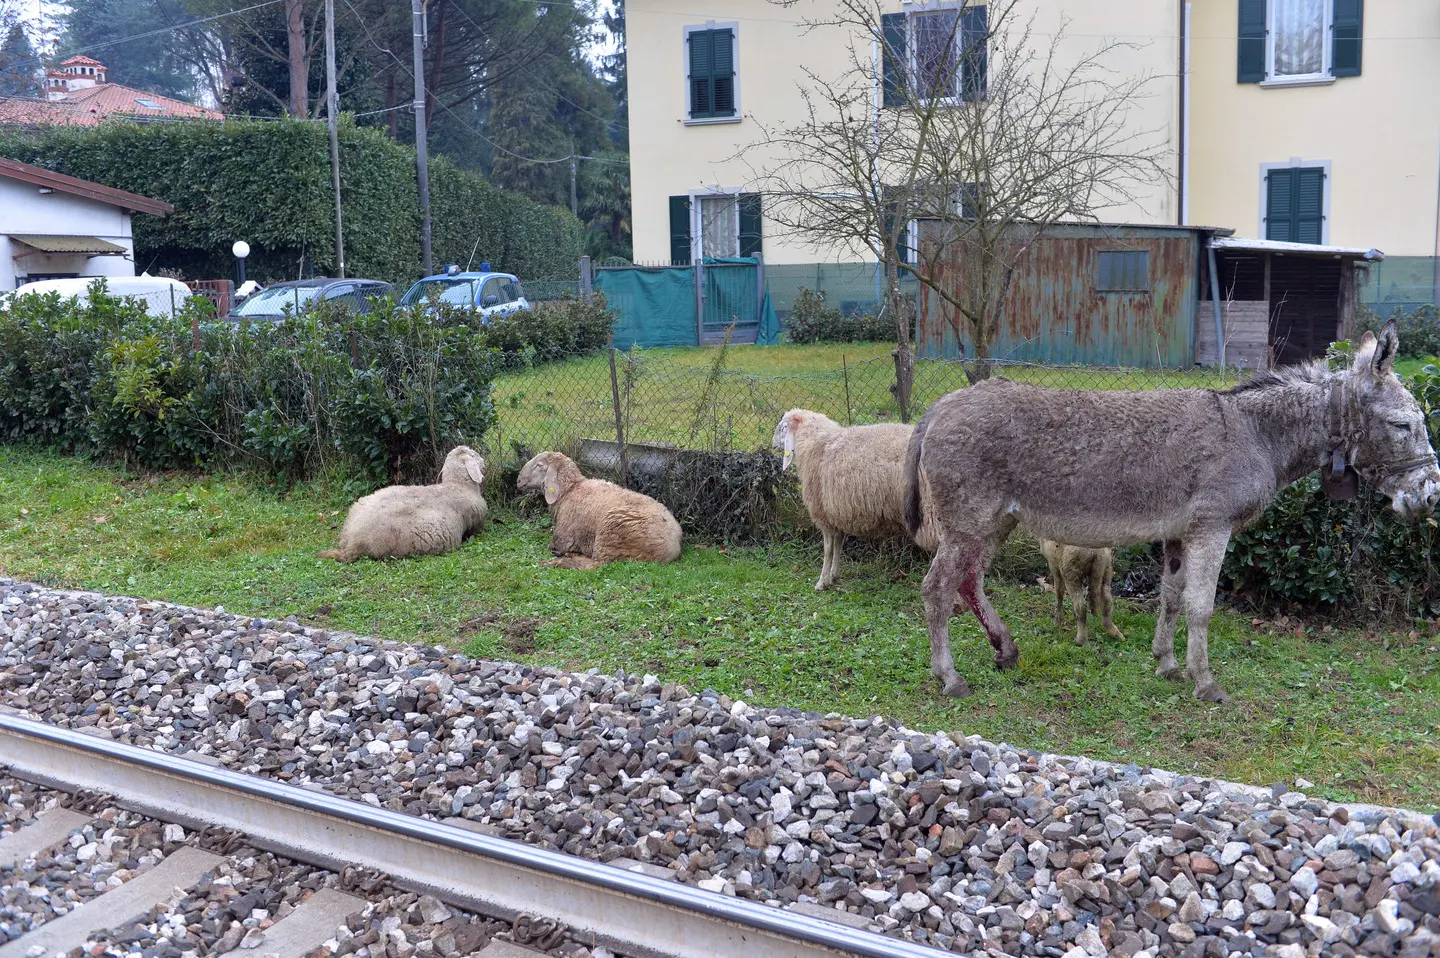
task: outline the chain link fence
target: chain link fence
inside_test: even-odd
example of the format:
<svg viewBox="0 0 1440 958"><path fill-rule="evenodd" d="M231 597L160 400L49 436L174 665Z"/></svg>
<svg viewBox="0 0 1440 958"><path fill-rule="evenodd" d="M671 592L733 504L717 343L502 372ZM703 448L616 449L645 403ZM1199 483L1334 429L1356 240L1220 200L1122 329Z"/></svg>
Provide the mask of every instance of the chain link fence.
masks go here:
<svg viewBox="0 0 1440 958"><path fill-rule="evenodd" d="M804 408L824 414L845 425L901 421L892 357L880 356L850 362L842 356L832 369L820 364L812 371L771 375L735 369L738 350L758 347L610 352L549 362L540 357L526 369L499 376L492 392L498 420L494 446L517 457L549 449L618 456L618 444L710 452L767 450L776 422L790 408ZM1054 366L991 362L992 375L1057 388L1131 390L1189 387L1228 387L1239 380L1236 370ZM949 360L917 360L909 419L914 422L935 399L970 383L964 362Z"/></svg>

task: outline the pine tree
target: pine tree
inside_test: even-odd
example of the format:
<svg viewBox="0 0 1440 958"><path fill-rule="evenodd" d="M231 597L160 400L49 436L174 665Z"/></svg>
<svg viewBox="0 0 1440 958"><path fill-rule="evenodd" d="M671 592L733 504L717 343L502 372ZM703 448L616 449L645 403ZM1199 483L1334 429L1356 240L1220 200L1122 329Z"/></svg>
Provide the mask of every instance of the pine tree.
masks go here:
<svg viewBox="0 0 1440 958"><path fill-rule="evenodd" d="M23 25L16 21L8 27L0 44L0 96L38 96L40 91L39 81L40 66Z"/></svg>

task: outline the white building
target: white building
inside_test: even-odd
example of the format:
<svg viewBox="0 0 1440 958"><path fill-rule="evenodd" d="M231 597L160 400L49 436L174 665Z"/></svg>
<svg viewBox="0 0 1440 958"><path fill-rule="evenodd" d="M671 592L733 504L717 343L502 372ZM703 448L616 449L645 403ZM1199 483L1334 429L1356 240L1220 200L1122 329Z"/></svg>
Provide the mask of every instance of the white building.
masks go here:
<svg viewBox="0 0 1440 958"><path fill-rule="evenodd" d="M43 279L95 276L135 276L131 218L135 213L165 216L175 210L171 204L0 157L0 291L14 290L21 283Z"/></svg>

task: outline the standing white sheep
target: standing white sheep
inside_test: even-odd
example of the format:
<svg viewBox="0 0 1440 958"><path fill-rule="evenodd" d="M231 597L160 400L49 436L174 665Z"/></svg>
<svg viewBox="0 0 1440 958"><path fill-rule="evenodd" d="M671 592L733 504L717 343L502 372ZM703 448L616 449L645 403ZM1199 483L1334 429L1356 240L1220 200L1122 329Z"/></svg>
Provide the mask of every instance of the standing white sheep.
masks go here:
<svg viewBox="0 0 1440 958"><path fill-rule="evenodd" d="M418 554L439 555L458 547L464 539L484 526L488 508L482 493L485 460L467 445L455 447L446 457L439 484L422 486L400 485L387 487L359 499L351 506L340 533L339 548L322 551L316 556L348 563L362 557L378 559Z"/></svg>
<svg viewBox="0 0 1440 958"><path fill-rule="evenodd" d="M542 452L523 465L516 484L520 492L542 492L554 521L550 550L566 568L591 568L613 560L636 560L667 563L680 558L682 529L666 506L649 497L604 480L586 478L570 458L558 452Z"/></svg>
<svg viewBox="0 0 1440 958"><path fill-rule="evenodd" d="M903 481L905 453L914 427L899 423L843 427L823 414L796 408L784 413L773 434L773 447L782 450L782 472L794 460L807 512L824 537L824 557L816 591L827 589L835 584L846 535L876 538L908 535L903 514ZM939 544L928 515L913 541L932 554Z"/></svg>

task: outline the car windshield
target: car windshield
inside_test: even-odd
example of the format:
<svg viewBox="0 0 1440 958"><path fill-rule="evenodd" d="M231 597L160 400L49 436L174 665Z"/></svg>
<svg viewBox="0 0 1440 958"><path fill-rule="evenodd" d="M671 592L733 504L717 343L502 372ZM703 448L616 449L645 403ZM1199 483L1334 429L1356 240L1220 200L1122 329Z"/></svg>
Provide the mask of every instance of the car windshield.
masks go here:
<svg viewBox="0 0 1440 958"><path fill-rule="evenodd" d="M244 317L283 315L287 308L293 314L309 306L316 299L322 287L281 287L267 289L253 295L231 311L233 315Z"/></svg>
<svg viewBox="0 0 1440 958"><path fill-rule="evenodd" d="M455 306L469 307L474 305L474 291L480 287L479 281L468 279L437 279L421 281L409 290L403 300L403 305L415 305L428 302L433 295L439 302Z"/></svg>

